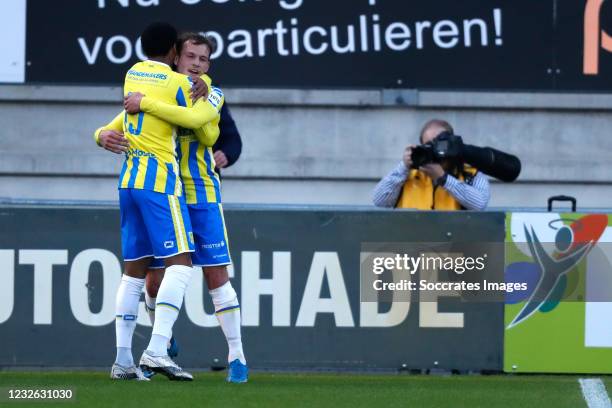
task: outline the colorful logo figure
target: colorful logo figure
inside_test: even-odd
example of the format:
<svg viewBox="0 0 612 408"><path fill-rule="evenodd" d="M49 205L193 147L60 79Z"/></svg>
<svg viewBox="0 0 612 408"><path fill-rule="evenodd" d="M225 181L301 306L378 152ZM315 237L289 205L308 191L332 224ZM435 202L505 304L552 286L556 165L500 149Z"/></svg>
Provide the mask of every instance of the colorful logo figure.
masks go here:
<svg viewBox="0 0 612 408"><path fill-rule="evenodd" d="M548 227L556 231L554 244L555 249L551 255L545 249L533 227L529 228L523 223L525 236L533 262L518 262L508 265L506 272L506 282L527 282L528 291L508 293L505 303L512 304L526 301L523 307L508 326L508 330L524 321L538 311L549 312L556 308L562 298L568 286L567 274L573 270L580 263L596 244L607 226L608 220L606 215L593 214L585 216L572 222L569 226L563 224L563 219L554 220L548 223Z"/></svg>

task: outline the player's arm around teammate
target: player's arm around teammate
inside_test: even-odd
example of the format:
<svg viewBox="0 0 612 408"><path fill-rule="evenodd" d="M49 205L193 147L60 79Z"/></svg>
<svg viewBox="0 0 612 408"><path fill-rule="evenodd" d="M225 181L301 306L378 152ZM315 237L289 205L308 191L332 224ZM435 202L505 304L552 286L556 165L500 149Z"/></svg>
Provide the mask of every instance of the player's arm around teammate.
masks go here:
<svg viewBox="0 0 612 408"><path fill-rule="evenodd" d="M227 268L231 261L221 201L218 175L214 171L214 161L212 153L212 147L219 135L219 117L192 132L183 132L179 138L181 154L181 175L184 184L196 245L196 251L193 256L194 265L202 267L204 275L215 309L217 317L227 341L229 370L227 380L231 382L246 382L248 378L248 371L242 345L241 332L240 309L237 295L229 280ZM207 38L198 34L188 33L181 36L177 45L179 56L176 62L177 69L181 73L200 76L210 85L210 79L205 75L210 66L210 56L213 45ZM153 265L160 269L151 269L147 275L146 290L146 302L151 320L155 321L155 299L160 284L163 278L163 266L157 260ZM217 102L219 112L224 102L223 94ZM211 94L220 93L219 89L211 88ZM174 349L176 343L174 341L170 350ZM192 169L199 169L196 175Z"/></svg>
<svg viewBox="0 0 612 408"><path fill-rule="evenodd" d="M136 114L143 112L153 115L163 120L178 126L188 129L192 129L198 141L208 147L212 147L218 138L219 132L220 111L224 101L224 95L220 88L210 86L211 79L204 74L201 79L206 83L209 88L207 100L203 103L200 99L196 101L193 110L198 109L198 112L206 122L202 126L198 126L199 121L195 124L189 108L169 104L147 97L140 93L133 93L127 96L124 101L124 107L127 112L131 114Z"/></svg>
<svg viewBox="0 0 612 408"><path fill-rule="evenodd" d="M201 253L197 264L204 267L204 273L220 324L229 346L228 361L230 365L228 381L235 382L247 382L248 370L242 347L240 328L240 311L236 293L229 282L226 265L231 262L227 242L227 238L220 199L219 178L214 172L214 161L211 147L219 136L219 115L202 127L190 133L179 131L180 151L184 153L181 162L181 176L187 183L186 193L192 203L202 202L202 204L190 205L190 211L194 212L198 220L198 232L194 234ZM213 45L205 38L196 34L187 34L177 45L180 57L175 62L181 73L203 76L210 66L209 56ZM163 276L163 263L159 260L155 260L156 266L162 269L148 271L146 304L152 321L156 321L155 316L156 303L159 306L159 299L155 299ZM217 104L219 110L223 103L222 93L216 89L221 99L207 102ZM200 175L195 175L190 172L190 167L201 169ZM119 116L113 127L122 126ZM171 346L168 351L177 351ZM209 85L211 81L204 75Z"/></svg>
<svg viewBox="0 0 612 408"><path fill-rule="evenodd" d="M181 306L186 288L191 279L191 256L194 246L190 220L186 207L175 148L175 130L172 125L153 116L142 113L135 115L125 113L122 125L124 136L129 144L119 182L122 246L122 250L125 263L125 271L117 296L116 311L117 357L110 376L115 379L141 378L142 374L135 368L131 351L131 345L140 298L146 273L153 257L161 260L166 268L166 276L160 287L156 308L158 312L150 342L140 361L140 365L162 373L174 380L192 380L192 376L181 369L168 357L166 347ZM156 23L148 27L141 36L143 50L149 59L136 64L127 72L124 87L124 93L142 92L169 103L181 103L190 92L191 85L186 76L175 74L170 67L176 55L175 45L177 37L176 30L168 24ZM205 123L205 118L196 117L194 121L199 127ZM122 143L115 143L114 149L121 151L127 147ZM185 106L191 107L191 100L187 100ZM97 132L98 141L102 132Z"/></svg>

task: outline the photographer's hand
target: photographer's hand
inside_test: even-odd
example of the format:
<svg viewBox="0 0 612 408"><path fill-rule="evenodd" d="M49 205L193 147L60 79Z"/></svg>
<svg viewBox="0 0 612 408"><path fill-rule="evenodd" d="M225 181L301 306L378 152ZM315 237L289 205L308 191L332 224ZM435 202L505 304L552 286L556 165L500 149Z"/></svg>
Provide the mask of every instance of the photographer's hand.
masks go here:
<svg viewBox="0 0 612 408"><path fill-rule="evenodd" d="M406 147L404 151L402 160L407 169L410 169L412 165L412 161L411 157L413 148L417 146L414 145L408 145L410 146Z"/></svg>
<svg viewBox="0 0 612 408"><path fill-rule="evenodd" d="M430 163L420 167L419 170L423 171L425 173L436 183L439 178L443 176L445 172L441 165L437 163Z"/></svg>

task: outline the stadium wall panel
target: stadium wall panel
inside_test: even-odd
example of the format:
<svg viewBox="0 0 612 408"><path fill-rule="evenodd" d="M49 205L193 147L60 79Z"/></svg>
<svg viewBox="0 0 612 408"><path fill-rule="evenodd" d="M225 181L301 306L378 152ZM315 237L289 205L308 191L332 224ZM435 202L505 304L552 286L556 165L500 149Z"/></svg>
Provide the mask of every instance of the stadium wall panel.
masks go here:
<svg viewBox="0 0 612 408"><path fill-rule="evenodd" d="M390 311L388 303L372 310L371 303L360 303L360 245L365 242L504 242L504 213L426 213L331 209L279 208L265 209L244 207L227 210L226 217L234 263L229 274L241 300L245 351L251 366L256 368L347 369L394 369L501 370L503 357L503 305L499 303L465 303L441 298L438 303L393 303L401 318L390 324L383 316ZM112 363L114 352L114 298L121 274L119 216L117 208L17 207L0 207L0 275L3 283L0 287L0 367L42 366L47 367L105 367ZM181 345L180 363L184 366L201 368L222 364L226 357L226 344L216 322L200 272L195 274L174 332ZM133 346L137 358L151 334L142 303Z"/></svg>

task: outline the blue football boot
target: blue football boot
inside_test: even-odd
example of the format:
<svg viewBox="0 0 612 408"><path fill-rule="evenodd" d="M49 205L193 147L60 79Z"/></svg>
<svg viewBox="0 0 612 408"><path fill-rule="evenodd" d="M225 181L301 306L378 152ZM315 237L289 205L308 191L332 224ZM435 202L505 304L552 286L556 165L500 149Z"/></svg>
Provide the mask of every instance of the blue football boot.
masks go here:
<svg viewBox="0 0 612 408"><path fill-rule="evenodd" d="M142 373L146 378L151 379L156 374L154 371L147 368L143 368L145 369L141 369Z"/></svg>
<svg viewBox="0 0 612 408"><path fill-rule="evenodd" d="M236 359L229 364L228 374L226 380L226 381L232 383L246 383L248 380L248 369L247 365L241 363L239 359Z"/></svg>

